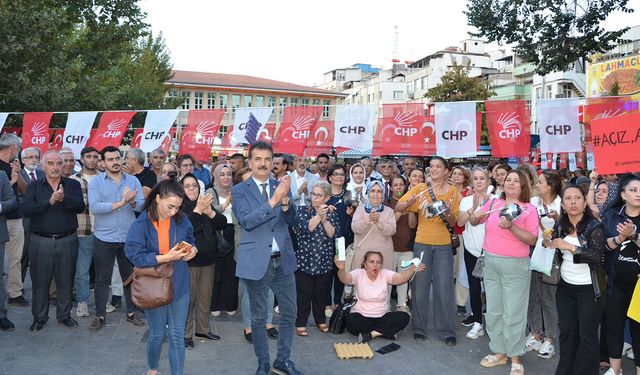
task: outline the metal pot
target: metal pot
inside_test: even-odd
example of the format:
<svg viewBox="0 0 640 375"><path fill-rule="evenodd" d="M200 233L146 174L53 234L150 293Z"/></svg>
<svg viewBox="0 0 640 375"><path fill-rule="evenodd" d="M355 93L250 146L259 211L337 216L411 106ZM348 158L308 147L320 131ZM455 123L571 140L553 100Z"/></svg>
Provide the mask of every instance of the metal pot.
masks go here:
<svg viewBox="0 0 640 375"><path fill-rule="evenodd" d="M518 205L514 203L507 205L500 210L499 216L504 217L511 222L515 221L526 209L526 207L521 207Z"/></svg>
<svg viewBox="0 0 640 375"><path fill-rule="evenodd" d="M427 205L426 209L427 217L432 218L430 217L438 216L443 213L444 213L450 208L446 206L445 202L441 200L437 200Z"/></svg>

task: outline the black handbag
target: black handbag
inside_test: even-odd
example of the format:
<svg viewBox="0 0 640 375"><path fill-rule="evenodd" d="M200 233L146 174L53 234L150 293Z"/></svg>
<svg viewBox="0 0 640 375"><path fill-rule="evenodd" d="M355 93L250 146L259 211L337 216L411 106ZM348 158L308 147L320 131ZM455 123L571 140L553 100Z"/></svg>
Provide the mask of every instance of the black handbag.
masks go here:
<svg viewBox="0 0 640 375"><path fill-rule="evenodd" d="M356 304L357 300L354 298L350 300L340 304L334 311L330 319L329 324L329 332L336 334L341 334L345 332L346 326L346 321L347 317L350 312L351 308Z"/></svg>

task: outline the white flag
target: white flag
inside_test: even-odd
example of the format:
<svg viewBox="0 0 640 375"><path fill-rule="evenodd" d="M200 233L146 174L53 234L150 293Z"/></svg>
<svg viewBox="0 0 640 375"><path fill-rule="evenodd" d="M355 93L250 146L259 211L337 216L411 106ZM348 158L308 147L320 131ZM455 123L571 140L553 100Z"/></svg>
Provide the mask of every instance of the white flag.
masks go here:
<svg viewBox="0 0 640 375"><path fill-rule="evenodd" d="M334 147L344 147L359 150L369 150L373 148L373 140L377 118L377 106L373 104L369 105L342 105L336 106L336 110L334 132Z"/></svg>
<svg viewBox="0 0 640 375"><path fill-rule="evenodd" d="M542 153L548 153L580 152L582 148L580 136L579 113L579 99L555 99L539 100L537 104L537 119L540 138L540 147Z"/></svg>
<svg viewBox="0 0 640 375"><path fill-rule="evenodd" d="M235 109L233 132L231 138L231 146L235 146L242 143L253 144L260 138L260 134L263 130L266 131L265 126L269 119L273 111L273 107L242 107Z"/></svg>
<svg viewBox="0 0 640 375"><path fill-rule="evenodd" d="M63 147L68 147L73 151L75 159L80 159L81 155L81 151L85 146L89 138L92 127L98 112L92 112L71 112L69 113L63 137Z"/></svg>
<svg viewBox="0 0 640 375"><path fill-rule="evenodd" d="M152 110L147 112L147 113L140 143L140 149L145 152L150 152L161 146L161 145L176 119L180 111L181 110Z"/></svg>
<svg viewBox="0 0 640 375"><path fill-rule="evenodd" d="M587 165L587 169L590 170L594 170L596 166L595 163L594 153L592 152L587 152L586 155Z"/></svg>
<svg viewBox="0 0 640 375"><path fill-rule="evenodd" d="M444 158L459 157L469 157L477 155L476 126L476 102L449 102L447 103L436 103L435 107L436 147L436 154Z"/></svg>
<svg viewBox="0 0 640 375"><path fill-rule="evenodd" d="M1 132L3 128L7 118L9 114L10 113L0 113L0 132Z"/></svg>
<svg viewBox="0 0 640 375"><path fill-rule="evenodd" d="M569 171L571 171L572 172L577 170L577 165L576 154L574 153L569 153L568 156L568 163Z"/></svg>
<svg viewBox="0 0 640 375"><path fill-rule="evenodd" d="M551 164L551 169L557 170L558 168L558 154L556 153L554 153L552 157Z"/></svg>
<svg viewBox="0 0 640 375"><path fill-rule="evenodd" d="M541 169L545 170L549 168L548 160L547 155L546 153L543 153L542 152L540 161L541 165Z"/></svg>

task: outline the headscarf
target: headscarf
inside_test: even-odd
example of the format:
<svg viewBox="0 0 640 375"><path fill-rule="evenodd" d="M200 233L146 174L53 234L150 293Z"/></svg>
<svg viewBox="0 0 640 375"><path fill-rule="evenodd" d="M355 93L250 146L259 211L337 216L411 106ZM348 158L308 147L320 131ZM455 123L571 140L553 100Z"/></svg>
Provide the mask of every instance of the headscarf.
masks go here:
<svg viewBox="0 0 640 375"><path fill-rule="evenodd" d="M185 213L191 214L195 208L197 204L198 198L200 194L200 190L198 186L197 192L198 190L198 197L194 200L193 201L186 196L182 203L181 208ZM196 176L191 173L188 173L181 177L183 178L179 182L184 186L185 178L193 178L198 184L198 178L197 180Z"/></svg>
<svg viewBox="0 0 640 375"><path fill-rule="evenodd" d="M233 184L233 180L231 179L230 185L226 186L222 185L221 178L220 179L222 169L226 167L233 171L230 165L222 163L217 165L214 170L213 174L214 180L214 188L220 197L229 198Z"/></svg>
<svg viewBox="0 0 640 375"><path fill-rule="evenodd" d="M350 191L351 195L354 200L358 200L358 193L355 189L359 187L362 187L361 195L362 194L360 201L366 193L367 187L366 189L365 180L366 170L364 166L359 163L355 163L357 164L352 165L350 169L349 174L350 179L347 185L346 189ZM353 169L356 167L360 167L363 171L363 181L359 184L356 183L353 176Z"/></svg>
<svg viewBox="0 0 640 375"><path fill-rule="evenodd" d="M367 199L365 203L365 211L369 213L372 212L382 212L384 208L383 204L385 193L385 187L382 181L376 180L372 180L367 186ZM379 185L382 190L382 196L383 198L378 206L373 206L371 202L370 197L371 189L375 184Z"/></svg>
<svg viewBox="0 0 640 375"><path fill-rule="evenodd" d="M596 189L601 183L606 183L608 188L608 194L604 204L599 209L603 211L611 207L615 204L618 197L618 182L608 182L602 181L596 185Z"/></svg>

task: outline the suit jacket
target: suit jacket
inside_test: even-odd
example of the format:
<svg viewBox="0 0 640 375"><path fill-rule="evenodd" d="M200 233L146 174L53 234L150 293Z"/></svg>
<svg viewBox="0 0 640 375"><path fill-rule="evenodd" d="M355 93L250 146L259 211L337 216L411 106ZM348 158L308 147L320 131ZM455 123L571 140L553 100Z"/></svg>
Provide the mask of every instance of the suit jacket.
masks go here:
<svg viewBox="0 0 640 375"><path fill-rule="evenodd" d="M265 275L272 251L272 241L275 237L281 255L281 266L285 274L292 274L297 268L296 259L287 225L294 226L296 212L295 207L292 203L287 211L283 212L279 204L273 209L264 198L252 177L232 187L232 209L241 228L241 234L236 253L237 262L236 271L237 277L253 280L259 280ZM279 182L270 177L270 196L272 196Z"/></svg>
<svg viewBox="0 0 640 375"><path fill-rule="evenodd" d="M11 185L9 179L4 171L0 171L0 203L2 210L0 213L0 242L5 242L9 241L9 237L6 220L5 212L10 212L17 208L18 204L17 199L15 196Z"/></svg>
<svg viewBox="0 0 640 375"><path fill-rule="evenodd" d="M304 178L307 182L307 194L305 194L305 205L310 205L310 195L316 182L320 179L318 176L306 170ZM297 206L301 206L301 197L298 193L298 187L296 180L297 175L297 171L294 170L288 174L291 179L291 194L293 203Z"/></svg>
<svg viewBox="0 0 640 375"><path fill-rule="evenodd" d="M27 184L27 185L31 182L31 178L27 172L23 167L21 170L21 173ZM38 169L36 169L35 172L36 179L40 179L45 177L45 175L43 171Z"/></svg>

